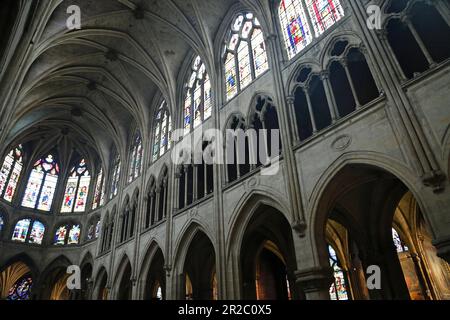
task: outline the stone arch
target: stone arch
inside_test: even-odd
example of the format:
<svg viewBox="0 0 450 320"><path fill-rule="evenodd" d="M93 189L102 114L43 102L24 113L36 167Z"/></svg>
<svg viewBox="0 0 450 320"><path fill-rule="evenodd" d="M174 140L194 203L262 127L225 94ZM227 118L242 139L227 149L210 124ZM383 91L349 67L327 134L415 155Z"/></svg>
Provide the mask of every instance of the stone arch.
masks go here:
<svg viewBox="0 0 450 320"><path fill-rule="evenodd" d="M175 248L174 270L174 274L177 278L176 284L176 294L178 299L192 299L207 300L215 298L213 283L213 275L216 269L216 246L210 232L196 219L189 224L183 230ZM204 272L211 269L212 273Z"/></svg>
<svg viewBox="0 0 450 320"><path fill-rule="evenodd" d="M156 300L158 292L154 292L158 285L161 289L161 299L164 299L166 296L165 261L164 253L158 243L156 239L152 239L147 247L146 253L141 260L139 274L140 294L140 298L148 300Z"/></svg>
<svg viewBox="0 0 450 320"><path fill-rule="evenodd" d="M319 57L320 65L323 70L327 69L329 63L329 59L332 55L332 52L336 44L341 41L348 41L348 46L353 47L359 47L363 45L363 41L355 32L349 31L341 32L335 34L331 37L325 40L324 46L321 52Z"/></svg>
<svg viewBox="0 0 450 320"><path fill-rule="evenodd" d="M106 269L103 265L101 266L100 266L94 278L95 279L93 291L92 295L92 299L97 300L106 300L108 297L108 274Z"/></svg>
<svg viewBox="0 0 450 320"><path fill-rule="evenodd" d="M120 261L116 270L114 284L113 284L115 295L115 300L132 300L132 288L133 286L131 276L132 278L132 266L130 261L126 253L124 253L119 261Z"/></svg>
<svg viewBox="0 0 450 320"><path fill-rule="evenodd" d="M81 273L81 292L77 295L77 299L83 300L87 300L91 298L92 294L93 284L93 273L94 261L93 256L89 250L84 256L82 260L80 265Z"/></svg>
<svg viewBox="0 0 450 320"><path fill-rule="evenodd" d="M293 234L291 226L292 220L288 215L289 207L276 199L280 199L269 194L258 190L248 194L242 198L231 218L229 235L226 240L226 251L228 259L228 269L234 270L235 278L233 282L234 291L238 298L250 299L297 298L303 295L295 287L294 273L297 268ZM265 285L256 284L257 272L262 253L267 249L278 257L278 263L277 271L282 271L281 273L273 271L272 275L277 279L277 293L272 296L264 295L260 289ZM289 296L287 287L283 288L288 282L291 290ZM252 241L244 241L250 237ZM280 281L281 277L287 277ZM282 275L283 271L287 273Z"/></svg>
<svg viewBox="0 0 450 320"><path fill-rule="evenodd" d="M60 255L51 261L45 268L41 275L39 280L38 285L40 292L40 299L61 300L68 300L72 298L70 293L66 286L66 282L69 275L65 272L67 271L67 267L73 264L69 258L64 255Z"/></svg>
<svg viewBox="0 0 450 320"><path fill-rule="evenodd" d="M0 299L5 299L9 295L9 291L17 282L26 277L30 276L33 282L36 280L37 276L36 268L31 259L28 255L24 254L20 254L8 260L5 264L1 266L0 271ZM33 291L31 289L31 295L33 295ZM31 296L28 297L31 298Z"/></svg>
<svg viewBox="0 0 450 320"><path fill-rule="evenodd" d="M188 248L190 243L196 234L197 232L201 232L205 234L209 239L214 246L215 242L215 239L211 230L198 219L194 218L181 229L179 233L180 235L175 243L174 250L174 254L175 260L174 266L177 267L179 263L182 263L185 259Z"/></svg>
<svg viewBox="0 0 450 320"><path fill-rule="evenodd" d="M333 220L341 224L348 231L348 242L349 248L351 257L357 257L361 262L360 268L365 268L370 265L379 265L382 270L382 284L383 290L371 291L367 294L370 298L381 299L409 299L408 289L405 282L397 280L403 278L402 269L393 248L392 235L392 229L394 214L401 200L409 190L414 196L422 212L426 213L430 204L423 202L419 190L423 193L424 189L420 180L409 169L398 162L385 156L373 153L348 153L340 157L327 169L319 180L312 192L308 209L311 215L309 222L310 229L308 235L311 241L313 258L320 267L325 268L328 264L328 256L325 229L328 221ZM354 279L358 286L356 291L365 290L365 283ZM337 204L348 211L338 213Z"/></svg>
<svg viewBox="0 0 450 320"><path fill-rule="evenodd" d="M319 74L322 70L320 62L317 59L311 58L308 59L302 60L302 62L298 64L290 74L287 81L286 91L286 96L289 96L293 94L299 86L299 82L297 80L301 72L305 69L311 69L310 74L307 80L301 82L308 82L312 74Z"/></svg>

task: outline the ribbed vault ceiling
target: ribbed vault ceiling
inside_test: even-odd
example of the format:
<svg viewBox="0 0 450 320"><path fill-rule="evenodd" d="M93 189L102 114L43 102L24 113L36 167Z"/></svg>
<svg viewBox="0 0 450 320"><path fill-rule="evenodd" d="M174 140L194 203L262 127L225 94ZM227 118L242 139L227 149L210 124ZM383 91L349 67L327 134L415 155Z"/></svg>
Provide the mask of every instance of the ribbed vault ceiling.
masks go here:
<svg viewBox="0 0 450 320"><path fill-rule="evenodd" d="M171 108L175 108L181 74L186 59L191 59L193 54L199 54L207 65L212 78L215 72L214 45L219 28L225 16L237 1L233 0L86 0L55 1L47 17L40 18L45 22L45 27L35 43L31 60L14 108L14 119L11 123L7 142L18 141L18 137L38 137L39 130L43 127L61 130L69 129L72 141L82 141L99 150L106 150L101 159L109 158L107 153L114 144L121 152L125 152L125 147L130 131L137 127L147 135L151 121L155 99L162 97L168 101ZM69 5L78 5L81 9L83 29L70 31L65 27L68 16L66 10ZM242 1L241 5L263 12L258 0Z"/></svg>

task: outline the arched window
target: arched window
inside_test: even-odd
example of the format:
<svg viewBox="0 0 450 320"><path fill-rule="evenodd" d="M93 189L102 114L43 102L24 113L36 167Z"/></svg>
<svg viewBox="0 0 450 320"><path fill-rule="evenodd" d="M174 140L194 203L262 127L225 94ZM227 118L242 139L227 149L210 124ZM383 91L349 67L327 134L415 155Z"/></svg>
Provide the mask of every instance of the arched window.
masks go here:
<svg viewBox="0 0 450 320"><path fill-rule="evenodd" d="M185 134L187 134L197 127L211 116L211 82L205 66L198 55L192 64L190 76L188 83L186 85L186 90L184 106L184 124Z"/></svg>
<svg viewBox="0 0 450 320"><path fill-rule="evenodd" d="M90 224L88 229L87 238L88 241L94 240L98 238L100 233L100 220L98 217L97 219L93 219Z"/></svg>
<svg viewBox="0 0 450 320"><path fill-rule="evenodd" d="M131 182L139 176L141 172L142 164L142 156L143 154L142 141L140 133L138 132L133 140L133 144L131 148L131 154L129 171L128 176L128 182Z"/></svg>
<svg viewBox="0 0 450 320"><path fill-rule="evenodd" d="M312 42L313 37L307 21L307 18L301 0L281 0L280 7L278 12L284 38L285 44L288 54L289 60L305 48L308 44Z"/></svg>
<svg viewBox="0 0 450 320"><path fill-rule="evenodd" d="M224 49L224 64L225 70L226 92L227 101L229 100L246 87L256 78L268 69L268 61L264 39L260 24L257 18L251 13L243 13L237 17L231 27Z"/></svg>
<svg viewBox="0 0 450 320"><path fill-rule="evenodd" d="M409 251L408 247L407 247L401 239L397 231L393 228L392 229L392 236L393 240L397 253L401 253Z"/></svg>
<svg viewBox="0 0 450 320"><path fill-rule="evenodd" d="M24 207L36 209L44 211L50 211L56 187L58 181L59 167L55 158L51 153L48 156L37 161L34 166L30 175L22 203Z"/></svg>
<svg viewBox="0 0 450 320"><path fill-rule="evenodd" d="M86 163L83 158L78 165L72 168L66 186L61 212L65 213L70 212L84 212L86 207L86 203L87 197L89 191L90 179L90 175Z"/></svg>
<svg viewBox="0 0 450 320"><path fill-rule="evenodd" d="M136 215L139 193L136 193L131 203L127 197L123 211L121 215L121 229L119 243L121 243L133 237L134 235L134 231Z"/></svg>
<svg viewBox="0 0 450 320"><path fill-rule="evenodd" d="M111 186L110 195L110 199L117 195L118 191L119 182L121 169L121 164L120 155L117 153L113 160L112 167Z"/></svg>
<svg viewBox="0 0 450 320"><path fill-rule="evenodd" d="M104 203L105 185L105 181L102 168L101 167L97 176L95 190L92 208L94 210L103 205Z"/></svg>
<svg viewBox="0 0 450 320"><path fill-rule="evenodd" d="M10 289L7 296L6 300L15 301L25 300L29 300L30 299L31 291L33 283L32 278L30 274L27 274L19 279Z"/></svg>
<svg viewBox="0 0 450 320"><path fill-rule="evenodd" d="M331 300L349 300L344 272L341 267L335 251L332 246L328 246L329 255L329 259L330 265L334 271L334 282L331 286L329 291Z"/></svg>
<svg viewBox="0 0 450 320"><path fill-rule="evenodd" d="M63 225L58 228L55 233L54 241L54 245L66 245L79 244L81 229L80 225L76 225L66 224L68 225Z"/></svg>
<svg viewBox="0 0 450 320"><path fill-rule="evenodd" d="M312 21L316 36L317 37L324 33L324 32L342 18L344 17L344 11L341 5L339 0L306 0L308 11Z"/></svg>
<svg viewBox="0 0 450 320"><path fill-rule="evenodd" d="M102 229L102 236L101 251L102 253L110 249L111 247L113 231L114 231L114 217L115 209L114 212L109 217L109 213L107 213L104 219Z"/></svg>
<svg viewBox="0 0 450 320"><path fill-rule="evenodd" d="M152 157L153 161L155 161L169 150L171 146L171 142L172 123L170 114L169 110L165 101L163 101L155 114L154 123L153 148L153 153Z"/></svg>
<svg viewBox="0 0 450 320"><path fill-rule="evenodd" d="M155 221L155 217L156 199L156 183L154 177L152 177L151 180L148 190L146 208L145 229L146 229L153 225Z"/></svg>
<svg viewBox="0 0 450 320"><path fill-rule="evenodd" d="M3 197L6 201L11 202L13 198L23 166L23 152L22 147L20 144L18 147L10 151L6 156L0 171L0 197Z"/></svg>
<svg viewBox="0 0 450 320"><path fill-rule="evenodd" d="M450 36L450 27L444 18L432 1L415 1L410 7L399 1L392 1L386 12L390 15L390 20L386 26L387 40L399 66L403 72L403 76L410 79L434 66L436 64L445 61L450 55L450 46L449 42L444 40ZM392 12L396 14L391 16Z"/></svg>
<svg viewBox="0 0 450 320"><path fill-rule="evenodd" d="M24 243L28 243L40 245L42 244L43 239L45 231L45 226L39 221L35 220L29 219L23 219L17 222L15 227L13 233L11 240Z"/></svg>

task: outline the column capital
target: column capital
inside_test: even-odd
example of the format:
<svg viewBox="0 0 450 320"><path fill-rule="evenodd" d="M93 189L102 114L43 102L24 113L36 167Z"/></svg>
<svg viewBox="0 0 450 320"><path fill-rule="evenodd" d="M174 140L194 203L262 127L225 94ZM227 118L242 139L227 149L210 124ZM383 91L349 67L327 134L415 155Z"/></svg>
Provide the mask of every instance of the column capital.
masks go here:
<svg viewBox="0 0 450 320"><path fill-rule="evenodd" d="M287 103L290 104L294 104L295 100L295 96L293 95L288 95L286 98Z"/></svg>
<svg viewBox="0 0 450 320"><path fill-rule="evenodd" d="M387 37L388 33L386 29L378 29L375 31L378 36L380 40L385 41L387 41Z"/></svg>
<svg viewBox="0 0 450 320"><path fill-rule="evenodd" d="M265 38L266 41L271 42L275 41L278 37L277 34L273 33L270 33L266 35Z"/></svg>
<svg viewBox="0 0 450 320"><path fill-rule="evenodd" d="M295 271L294 274L296 281L306 293L316 292L320 291L324 291L328 292L329 289L334 280L333 270L332 267L313 267L309 268Z"/></svg>
<svg viewBox="0 0 450 320"><path fill-rule="evenodd" d="M329 79L329 71L325 70L325 71L320 72L320 76L323 81L325 81Z"/></svg>

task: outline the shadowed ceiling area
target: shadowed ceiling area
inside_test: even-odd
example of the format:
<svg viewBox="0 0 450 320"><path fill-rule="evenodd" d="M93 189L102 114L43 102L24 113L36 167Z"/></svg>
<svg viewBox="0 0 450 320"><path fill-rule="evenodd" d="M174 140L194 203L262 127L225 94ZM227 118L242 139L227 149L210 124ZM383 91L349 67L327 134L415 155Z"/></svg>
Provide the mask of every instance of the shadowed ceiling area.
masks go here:
<svg viewBox="0 0 450 320"><path fill-rule="evenodd" d="M24 139L42 139L42 127L51 127L70 135L75 144L87 144L97 150L104 150L101 159L108 159L113 146L123 153L130 130L138 127L144 135L148 133L154 109L160 100L165 99L172 110L176 104L177 88L183 67L195 55L201 56L211 74L215 74L213 56L216 34L224 17L236 1L232 0L214 1L157 0L146 1L112 0L104 1L84 0L47 1L45 15L45 26L37 28L32 45L33 54L23 67L27 72L17 96L14 109L7 128L6 144L12 145ZM78 5L81 11L81 30L68 30L66 23L72 14L66 11L70 5Z"/></svg>

